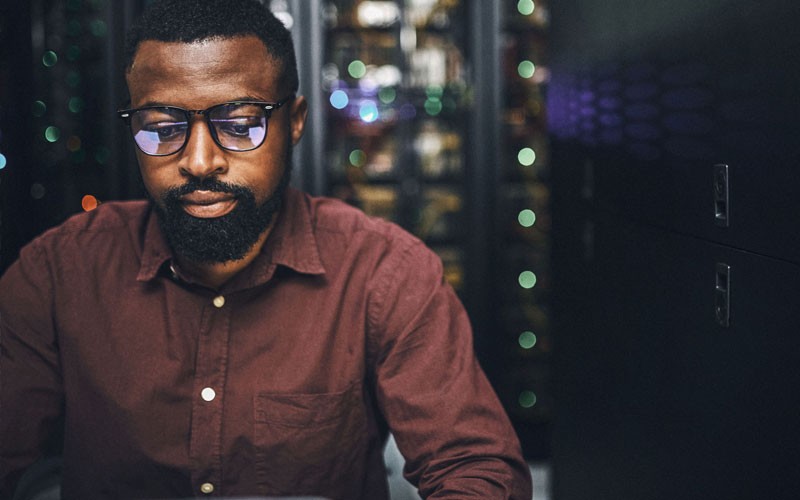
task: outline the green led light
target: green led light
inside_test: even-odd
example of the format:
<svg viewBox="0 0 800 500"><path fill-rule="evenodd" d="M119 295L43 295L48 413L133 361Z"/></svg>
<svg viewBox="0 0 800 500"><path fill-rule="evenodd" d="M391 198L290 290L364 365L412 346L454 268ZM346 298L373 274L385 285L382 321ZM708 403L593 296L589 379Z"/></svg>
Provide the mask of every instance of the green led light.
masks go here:
<svg viewBox="0 0 800 500"><path fill-rule="evenodd" d="M353 60L348 66L348 72L351 77L358 79L363 77L366 73L366 65L362 61L358 60Z"/></svg>
<svg viewBox="0 0 800 500"><path fill-rule="evenodd" d="M70 61L75 61L79 59L81 55L81 50L79 46L77 45L71 45L67 50L67 59Z"/></svg>
<svg viewBox="0 0 800 500"><path fill-rule="evenodd" d="M537 401L537 397L535 393L528 390L526 390L521 392L519 396L518 401L521 407L526 408L530 408L534 406Z"/></svg>
<svg viewBox="0 0 800 500"><path fill-rule="evenodd" d="M105 147L101 147L96 150L94 157L98 164L105 164L109 159L111 154L109 149Z"/></svg>
<svg viewBox="0 0 800 500"><path fill-rule="evenodd" d="M397 91L392 87L385 87L380 89L378 96L381 102L385 104L390 104L395 101L397 95Z"/></svg>
<svg viewBox="0 0 800 500"><path fill-rule="evenodd" d="M434 98L430 98L425 101L424 106L427 113L432 116L435 116L441 113L443 106L442 102L438 99Z"/></svg>
<svg viewBox="0 0 800 500"><path fill-rule="evenodd" d="M81 82L81 77L79 72L72 70L67 73L66 79L67 85L73 88L79 86Z"/></svg>
<svg viewBox="0 0 800 500"><path fill-rule="evenodd" d="M426 94L428 98L434 98L439 99L443 96L444 91L443 87L439 85L431 85L426 88Z"/></svg>
<svg viewBox="0 0 800 500"><path fill-rule="evenodd" d="M43 117L47 110L47 106L43 101L37 100L32 105L32 114L37 117Z"/></svg>
<svg viewBox="0 0 800 500"><path fill-rule="evenodd" d="M537 337L533 332L529 331L525 331L520 334L518 341L519 345L524 349L530 349L534 347L537 342Z"/></svg>
<svg viewBox="0 0 800 500"><path fill-rule="evenodd" d="M366 162L366 154L361 149L356 149L351 152L349 156L349 160L352 165L358 167L362 167Z"/></svg>
<svg viewBox="0 0 800 500"><path fill-rule="evenodd" d="M536 275L530 271L525 271L519 274L518 280L519 284L522 288L529 289L533 288L536 285L537 279Z"/></svg>
<svg viewBox="0 0 800 500"><path fill-rule="evenodd" d="M60 137L61 133L59 128L54 126L50 126L46 128L44 135L45 139L49 142L54 143L58 141Z"/></svg>
<svg viewBox="0 0 800 500"><path fill-rule="evenodd" d="M90 30L92 34L96 37L102 37L106 35L108 30L107 31L107 26L104 21L99 19L94 19L90 24Z"/></svg>
<svg viewBox="0 0 800 500"><path fill-rule="evenodd" d="M85 102L79 97L71 97L68 103L68 109L73 113L79 113L84 110L85 106Z"/></svg>
<svg viewBox="0 0 800 500"><path fill-rule="evenodd" d="M525 209L520 211L518 215L518 221L520 225L527 228L531 227L535 224L536 218L535 212L529 209Z"/></svg>
<svg viewBox="0 0 800 500"><path fill-rule="evenodd" d="M519 13L523 15L529 15L533 13L535 9L535 4L533 0L519 0L517 7Z"/></svg>
<svg viewBox="0 0 800 500"><path fill-rule="evenodd" d="M536 159L536 155L535 151L531 148L526 147L520 150L518 154L518 160L521 165L526 166L532 166Z"/></svg>
<svg viewBox="0 0 800 500"><path fill-rule="evenodd" d="M523 60L525 61L520 62L518 66L518 74L523 78L530 78L534 75L536 68L533 62L527 60Z"/></svg>
<svg viewBox="0 0 800 500"><path fill-rule="evenodd" d="M46 51L42 57L42 61L43 65L47 67L51 67L55 65L58 61L58 55L53 51Z"/></svg>
<svg viewBox="0 0 800 500"><path fill-rule="evenodd" d="M68 22L67 27L67 34L74 37L80 35L82 31L82 27L80 21L76 19L73 19Z"/></svg>

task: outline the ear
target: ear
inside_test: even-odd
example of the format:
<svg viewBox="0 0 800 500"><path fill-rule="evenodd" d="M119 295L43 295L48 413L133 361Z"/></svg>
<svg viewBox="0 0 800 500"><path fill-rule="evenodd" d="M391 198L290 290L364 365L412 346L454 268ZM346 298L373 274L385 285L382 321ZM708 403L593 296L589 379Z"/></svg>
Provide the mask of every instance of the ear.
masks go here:
<svg viewBox="0 0 800 500"><path fill-rule="evenodd" d="M290 128L292 145L296 145L299 141L303 134L308 112L308 104L303 95L300 95L291 101L290 118Z"/></svg>

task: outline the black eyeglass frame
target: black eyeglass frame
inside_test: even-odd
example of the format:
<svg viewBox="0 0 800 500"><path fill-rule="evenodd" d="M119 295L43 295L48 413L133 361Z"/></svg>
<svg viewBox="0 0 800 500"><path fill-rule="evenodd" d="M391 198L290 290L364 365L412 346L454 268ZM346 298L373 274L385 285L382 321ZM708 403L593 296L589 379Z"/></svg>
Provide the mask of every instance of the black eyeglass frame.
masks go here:
<svg viewBox="0 0 800 500"><path fill-rule="evenodd" d="M130 108L117 110L117 116L125 121L130 129L133 113L150 109L168 109L182 112L186 117L187 125L192 115L200 115L204 117L207 126L216 145L225 151L240 152L252 151L259 148L265 142L269 128L268 123L273 111L277 110L295 98L297 94L293 93L276 102L240 100L224 102L201 110L189 110L175 106L161 106L157 105L138 108ZM231 149L221 144L217 134L216 127L211 123L210 112L220 107L241 104L257 105L265 111L265 131L264 136L259 143L251 148L243 149ZM169 156L179 152L187 145L191 131L191 127L187 127L186 134L182 145L174 151L162 154L156 154L145 152L134 138L134 142L139 150L149 156Z"/></svg>

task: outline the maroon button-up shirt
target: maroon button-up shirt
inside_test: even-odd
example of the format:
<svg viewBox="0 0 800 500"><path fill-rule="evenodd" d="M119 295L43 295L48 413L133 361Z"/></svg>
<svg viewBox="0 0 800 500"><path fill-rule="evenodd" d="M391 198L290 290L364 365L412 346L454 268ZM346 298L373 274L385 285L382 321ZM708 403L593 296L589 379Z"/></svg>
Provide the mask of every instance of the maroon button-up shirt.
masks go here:
<svg viewBox="0 0 800 500"><path fill-rule="evenodd" d="M35 460L52 424L62 412L65 420L63 495L64 499L174 498L199 496L318 495L339 500L388 498L382 447L390 429L407 461L406 475L426 498L531 498L530 480L514 431L475 359L468 318L450 287L444 283L439 259L418 240L391 224L367 216L341 203L289 190L283 210L258 259L217 291L184 280L171 269L171 253L148 202L108 203L49 231L22 250L20 258L0 280L0 497L8 498L22 470Z"/></svg>

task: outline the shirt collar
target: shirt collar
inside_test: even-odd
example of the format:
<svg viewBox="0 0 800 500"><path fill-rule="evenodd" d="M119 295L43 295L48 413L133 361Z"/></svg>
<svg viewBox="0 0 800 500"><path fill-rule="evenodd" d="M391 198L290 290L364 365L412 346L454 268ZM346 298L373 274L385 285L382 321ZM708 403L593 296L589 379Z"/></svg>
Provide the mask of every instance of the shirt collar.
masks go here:
<svg viewBox="0 0 800 500"><path fill-rule="evenodd" d="M283 207L277 221L262 250L262 255L266 254L272 263L285 266L303 274L324 274L325 270L321 260L318 243L316 239L308 195L301 192L289 186L284 196Z"/></svg>
<svg viewBox="0 0 800 500"><path fill-rule="evenodd" d="M144 230L144 238L142 255L140 267L137 277L137 281L149 281L156 277L159 271L166 262L171 260L172 253L158 223L157 217L151 203L149 212Z"/></svg>
<svg viewBox="0 0 800 500"><path fill-rule="evenodd" d="M282 210L277 216L277 221L260 254L250 266L242 272L251 274L250 280L253 284L266 281L273 273L276 265L282 265L300 273L317 275L326 273L321 259L307 196L289 186L285 192ZM143 252L137 281L148 281L154 279L167 262L172 260L173 254L159 225L155 211L151 209L145 226Z"/></svg>

